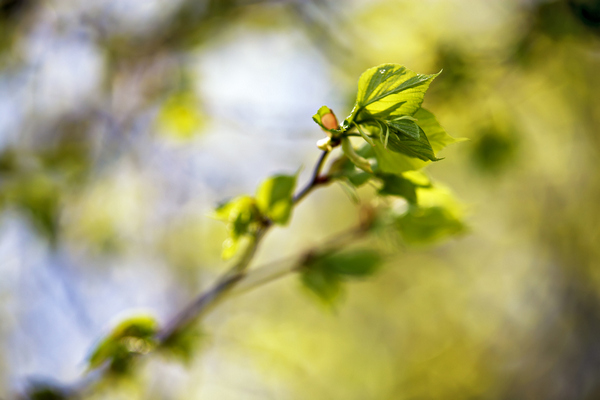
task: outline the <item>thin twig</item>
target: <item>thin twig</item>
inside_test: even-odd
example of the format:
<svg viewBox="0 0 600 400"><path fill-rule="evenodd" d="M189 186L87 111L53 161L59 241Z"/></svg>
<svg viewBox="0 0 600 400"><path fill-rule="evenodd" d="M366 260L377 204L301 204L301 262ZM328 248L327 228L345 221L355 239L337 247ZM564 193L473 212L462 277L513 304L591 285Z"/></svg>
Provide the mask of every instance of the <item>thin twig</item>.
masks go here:
<svg viewBox="0 0 600 400"><path fill-rule="evenodd" d="M271 225L268 224L258 230L252 241L239 261L217 280L215 284L205 292L196 297L193 301L170 321L157 333L156 338L158 343L162 343L166 341L176 333L196 321L218 302L221 298L243 278L246 270L251 262L262 239Z"/></svg>
<svg viewBox="0 0 600 400"><path fill-rule="evenodd" d="M157 341L161 343L169 339L172 335L188 326L205 314L207 310L215 305L219 301L233 288L237 285L240 280L244 278L246 271L256 252L262 240L272 225L268 220L257 232L252 241L239 261L229 270L210 288L205 292L196 297L189 305L170 321L166 325L157 335ZM330 150L324 150L316 163L311 180L307 184L293 199L294 206L298 203L316 187L321 184L325 183L329 179L320 176L321 171L328 154Z"/></svg>
<svg viewBox="0 0 600 400"><path fill-rule="evenodd" d="M317 163L315 166L311 179L308 183L299 193L295 195L293 199L293 203L296 204L303 200L310 192L318 186L325 183L329 182L329 178L325 176L321 176L320 174L323 167L326 159L330 151L328 150L323 150Z"/></svg>

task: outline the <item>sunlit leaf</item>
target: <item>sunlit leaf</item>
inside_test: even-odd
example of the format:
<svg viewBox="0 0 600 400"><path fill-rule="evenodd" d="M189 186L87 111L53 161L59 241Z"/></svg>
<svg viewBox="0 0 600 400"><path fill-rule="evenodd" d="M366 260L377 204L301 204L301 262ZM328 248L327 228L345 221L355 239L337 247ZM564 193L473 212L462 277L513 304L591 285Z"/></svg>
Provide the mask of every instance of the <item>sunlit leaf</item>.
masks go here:
<svg viewBox="0 0 600 400"><path fill-rule="evenodd" d="M457 139L449 135L439 123L433 114L425 108L420 108L413 116L416 120L417 125L424 131L432 148L436 154L449 145L458 142L463 141L467 139L461 138Z"/></svg>
<svg viewBox="0 0 600 400"><path fill-rule="evenodd" d="M401 65L397 64L383 64L376 67L370 68L361 75L358 85L358 92L355 107L350 118L360 123L360 119L373 118L390 119L395 116L412 115L419 109L423 101L423 97L431 82L439 74L425 75L417 74Z"/></svg>
<svg viewBox="0 0 600 400"><path fill-rule="evenodd" d="M296 183L296 176L281 175L277 175L266 180L261 184L257 191L256 198L256 202L259 209L264 215L274 222L281 225L287 224L290 218L293 207L293 194Z"/></svg>
<svg viewBox="0 0 600 400"><path fill-rule="evenodd" d="M239 247L239 242L241 238L251 232L252 228L260 221L261 215L257 207L256 200L249 196L239 196L221 205L214 211L214 217L225 222L230 236L224 241L222 255L223 259L229 259L236 253Z"/></svg>

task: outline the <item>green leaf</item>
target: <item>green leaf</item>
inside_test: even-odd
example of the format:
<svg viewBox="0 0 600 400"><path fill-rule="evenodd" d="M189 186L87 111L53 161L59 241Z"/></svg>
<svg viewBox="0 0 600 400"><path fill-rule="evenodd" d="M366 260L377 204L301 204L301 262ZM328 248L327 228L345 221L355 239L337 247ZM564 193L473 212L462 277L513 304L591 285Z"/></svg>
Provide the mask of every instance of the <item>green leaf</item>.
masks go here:
<svg viewBox="0 0 600 400"><path fill-rule="evenodd" d="M411 181L403 177L398 175L388 174L384 174L379 176L382 180L384 184L382 188L377 192L381 195L387 195L400 196L406 199L409 203L416 204L417 202L416 185Z"/></svg>
<svg viewBox="0 0 600 400"><path fill-rule="evenodd" d="M60 183L47 174L35 173L15 177L15 179L5 180L1 188L0 195L0 203L11 204L23 211L37 230L55 244L59 230L59 214L61 202L62 190Z"/></svg>
<svg viewBox="0 0 600 400"><path fill-rule="evenodd" d="M369 276L376 272L382 262L382 257L378 252L368 249L357 249L359 250L348 251L340 253L333 253L321 260L324 268L342 276L356 278Z"/></svg>
<svg viewBox="0 0 600 400"><path fill-rule="evenodd" d="M449 135L439 123L433 114L425 108L421 108L413 115L419 126L425 133L433 149L436 153L451 144L458 142L464 141L467 139L461 138L457 139Z"/></svg>
<svg viewBox="0 0 600 400"><path fill-rule="evenodd" d="M266 180L261 184L257 191L256 198L257 206L262 213L277 224L284 225L288 223L293 209L293 194L296 184L297 176L277 175Z"/></svg>
<svg viewBox="0 0 600 400"><path fill-rule="evenodd" d="M246 233L247 233L249 225L257 219L258 213L255 200L251 196L243 195L244 196L239 196L227 202L220 204L215 211L214 217L227 223L228 223L232 236L236 238Z"/></svg>
<svg viewBox="0 0 600 400"><path fill-rule="evenodd" d="M154 337L158 330L158 325L155 319L149 316L136 316L120 323L94 350L88 360L90 369L94 369L100 366L106 362L110 362L111 371L117 373L126 373L129 369L132 355L145 353L151 350L156 345Z"/></svg>
<svg viewBox="0 0 600 400"><path fill-rule="evenodd" d="M405 241L412 244L433 242L463 232L465 228L461 221L456 218L446 209L442 207L435 207L427 208L415 207L397 220L398 227Z"/></svg>
<svg viewBox="0 0 600 400"><path fill-rule="evenodd" d="M228 259L234 256L238 249L240 240L246 235L252 232L255 226L257 226L262 217L257 207L256 200L250 196L239 196L217 207L213 216L217 219L224 221L227 225L229 236L223 243L222 258Z"/></svg>
<svg viewBox="0 0 600 400"><path fill-rule="evenodd" d="M31 387L27 389L27 400L66 400L70 397L72 397L72 393L69 392L65 389L48 382L42 382L38 383L34 383Z"/></svg>
<svg viewBox="0 0 600 400"><path fill-rule="evenodd" d="M382 144L376 141L373 149L377 163L377 171L381 173L400 174L405 171L418 170L425 166L430 162L417 158L408 156L405 154L387 151ZM421 108L413 115L417 120L416 124L422 129L426 136L432 150L436 153L440 151L450 144L465 140L463 139L456 139L446 133L431 112Z"/></svg>
<svg viewBox="0 0 600 400"><path fill-rule="evenodd" d="M462 210L450 192L446 189L439 187L417 188L417 196L419 200L419 205L409 207L408 211L400 216L396 220L396 225L401 235L406 242L411 244L435 242L450 236L456 235L465 232L466 228L462 220Z"/></svg>
<svg viewBox="0 0 600 400"><path fill-rule="evenodd" d="M359 124L361 119L372 117L388 119L393 116L412 115L421 107L424 95L433 79L440 74L424 75L418 74L398 64L383 64L367 70L361 75L358 85L358 92L355 107L348 120L352 121L356 119Z"/></svg>
<svg viewBox="0 0 600 400"><path fill-rule="evenodd" d="M365 184L374 175L358 169L345 155L342 155L332 163L327 175L333 179L345 180L355 187L359 187Z"/></svg>
<svg viewBox="0 0 600 400"><path fill-rule="evenodd" d="M164 354L180 360L186 365L190 365L196 352L203 342L203 340L206 336L202 330L196 326L189 326L175 332L166 339L161 345L159 350Z"/></svg>
<svg viewBox="0 0 600 400"><path fill-rule="evenodd" d="M424 161L435 161L439 160L435 155L427 137L424 131L414 122L409 120L389 121L379 121L389 130L388 149L392 151L405 154L411 157L419 158Z"/></svg>
<svg viewBox="0 0 600 400"><path fill-rule="evenodd" d="M342 284L346 279L353 279L362 278L373 274L381 264L382 260L380 254L375 251L368 249L357 249L359 250L348 251L340 253L326 253L315 255L306 262L302 270L301 279L304 285L326 303L332 304L341 294L343 289Z"/></svg>
<svg viewBox="0 0 600 400"><path fill-rule="evenodd" d="M303 272L301 275L301 280L304 286L308 289L326 304L331 304L341 296L343 290L341 278L337 275L321 268L315 268L311 267Z"/></svg>

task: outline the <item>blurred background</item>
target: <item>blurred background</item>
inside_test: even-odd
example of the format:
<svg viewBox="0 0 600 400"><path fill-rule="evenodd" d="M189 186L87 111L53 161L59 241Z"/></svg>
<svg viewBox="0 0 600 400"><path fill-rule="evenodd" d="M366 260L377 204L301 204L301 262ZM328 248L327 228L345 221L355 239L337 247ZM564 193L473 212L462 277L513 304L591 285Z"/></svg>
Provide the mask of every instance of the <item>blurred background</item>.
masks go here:
<svg viewBox="0 0 600 400"><path fill-rule="evenodd" d="M296 277L289 277L226 303L206 318L201 346L187 365L153 356L141 365L135 378L91 394L95 399L599 399L600 391L600 2L593 0L412 0L0 0L0 398L8 399L37 382L75 383L84 371L90 350L121 318L142 311L165 321L215 278L228 265L219 259L226 226L207 216L222 199L254 191L260 180L276 172L293 173L303 164L302 183L319 154L314 143L324 136L310 118L325 103L343 118L353 105L358 76L367 68L385 62L400 63L419 73L443 72L433 83L424 102L451 135L471 139L443 150L444 160L426 168L433 178L444 182L466 206L469 234L435 246L401 249L375 278L349 286L341 305L325 310L303 291ZM357 222L356 207L338 186L315 191L295 212L291 226L270 233L255 264L294 254Z"/></svg>

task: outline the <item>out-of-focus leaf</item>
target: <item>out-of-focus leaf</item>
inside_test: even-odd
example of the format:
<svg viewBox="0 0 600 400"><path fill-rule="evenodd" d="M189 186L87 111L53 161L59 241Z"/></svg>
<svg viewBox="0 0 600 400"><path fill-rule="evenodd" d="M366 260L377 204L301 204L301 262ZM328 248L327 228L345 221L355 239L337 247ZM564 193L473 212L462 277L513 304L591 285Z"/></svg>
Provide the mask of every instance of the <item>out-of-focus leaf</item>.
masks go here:
<svg viewBox="0 0 600 400"><path fill-rule="evenodd" d="M261 215L257 207L256 200L250 196L244 195L235 198L221 205L215 210L214 217L225 222L229 233L230 237L224 241L222 256L225 260L230 258L238 251L240 239L245 235L251 233L253 226L257 224L261 219Z"/></svg>
<svg viewBox="0 0 600 400"><path fill-rule="evenodd" d="M306 262L302 269L301 279L303 284L323 301L329 304L333 303L341 295L343 288L342 284L345 280L353 278L362 278L373 274L381 264L382 258L379 253L373 250L365 249L349 251L338 253L326 253L313 256Z"/></svg>
<svg viewBox="0 0 600 400"><path fill-rule="evenodd" d="M385 185L379 190L379 194L383 195L387 195L400 196L406 199L409 203L416 204L417 202L416 185L411 181L399 175L386 174L381 176L380 177Z"/></svg>
<svg viewBox="0 0 600 400"><path fill-rule="evenodd" d="M327 269L339 275L351 277L365 277L371 275L376 272L382 261L382 257L377 251L366 249L360 249L356 250L331 254L320 261L323 263L323 268Z"/></svg>
<svg viewBox="0 0 600 400"><path fill-rule="evenodd" d="M409 207L407 211L396 219L396 225L403 239L408 243L414 244L434 242L466 231L466 227L462 221L462 211L457 202L449 191L443 188L435 187L429 188L421 188L417 189L418 205L413 205Z"/></svg>
<svg viewBox="0 0 600 400"><path fill-rule="evenodd" d="M182 361L184 364L189 365L193 359L194 355L201 344L205 336L204 332L199 328L195 326L190 326L176 332L161 344L160 348L161 352L167 355L172 356Z"/></svg>
<svg viewBox="0 0 600 400"><path fill-rule="evenodd" d="M109 362L111 371L118 374L122 374L128 372L131 362L131 357L136 354L144 354L151 350L155 347L154 335L158 332L158 325L155 319L149 316L137 316L128 319L120 323L94 350L88 360L90 370L100 366L106 362Z"/></svg>
<svg viewBox="0 0 600 400"><path fill-rule="evenodd" d="M173 95L165 101L158 117L158 123L159 131L168 136L181 140L191 139L201 128L204 123L204 117L200 110L200 106L199 102L193 94L189 92L181 92Z"/></svg>
<svg viewBox="0 0 600 400"><path fill-rule="evenodd" d="M439 74L425 75L417 74L401 65L397 64L383 64L376 67L370 68L361 75L358 85L358 92L355 107L349 119L356 120L359 124L361 119L379 118L384 119L390 119L395 116L412 115L420 108L424 95L432 80Z"/></svg>
<svg viewBox="0 0 600 400"><path fill-rule="evenodd" d="M493 172L497 172L507 166L515 157L518 147L518 142L517 137L510 128L503 128L496 126L491 126L481 131L479 136L474 142L472 148L472 159L482 171Z"/></svg>
<svg viewBox="0 0 600 400"><path fill-rule="evenodd" d="M301 278L302 284L320 299L327 304L332 304L338 299L342 292L342 282L340 276L329 271L311 266L311 267L302 272Z"/></svg>
<svg viewBox="0 0 600 400"><path fill-rule="evenodd" d="M18 168L18 160L19 154L13 149L7 146L0 154L0 175L8 175L15 172Z"/></svg>
<svg viewBox="0 0 600 400"><path fill-rule="evenodd" d="M360 187L373 177L373 174L357 169L355 165L343 154L332 163L327 175L333 179L341 179L345 180L356 187Z"/></svg>
<svg viewBox="0 0 600 400"><path fill-rule="evenodd" d="M6 205L12 205L23 211L37 229L45 236L54 242L58 231L58 216L61 199L61 189L58 183L49 177L41 173L37 174L18 176L6 182L0 194L0 201Z"/></svg>
<svg viewBox="0 0 600 400"><path fill-rule="evenodd" d="M68 393L61 388L55 385L48 383L35 383L32 387L28 388L27 393L27 400L66 400L68 397Z"/></svg>
<svg viewBox="0 0 600 400"><path fill-rule="evenodd" d="M284 225L288 223L290 218L293 207L293 193L295 188L297 176L277 175L266 180L261 184L257 191L256 198L256 202L259 209L263 214L277 224Z"/></svg>

